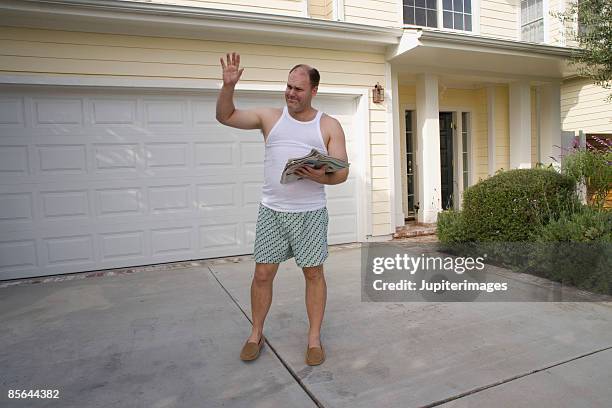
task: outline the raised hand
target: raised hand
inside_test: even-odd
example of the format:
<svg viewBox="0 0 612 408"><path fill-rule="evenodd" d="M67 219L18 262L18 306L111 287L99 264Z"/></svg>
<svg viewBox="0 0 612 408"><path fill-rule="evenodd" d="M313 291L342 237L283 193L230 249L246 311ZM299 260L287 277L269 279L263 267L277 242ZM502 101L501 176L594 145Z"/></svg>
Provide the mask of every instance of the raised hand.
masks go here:
<svg viewBox="0 0 612 408"><path fill-rule="evenodd" d="M230 53L226 54L227 62L225 62L223 58L220 58L223 74L223 82L224 86L235 86L239 80L245 68L239 69L240 59L240 55L234 52L233 52L230 57Z"/></svg>

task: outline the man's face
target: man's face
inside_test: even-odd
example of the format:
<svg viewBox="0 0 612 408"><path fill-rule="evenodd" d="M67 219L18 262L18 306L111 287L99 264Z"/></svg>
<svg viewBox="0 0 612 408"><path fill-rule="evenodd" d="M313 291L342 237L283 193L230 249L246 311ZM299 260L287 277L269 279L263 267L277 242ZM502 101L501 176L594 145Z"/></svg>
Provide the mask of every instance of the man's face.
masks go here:
<svg viewBox="0 0 612 408"><path fill-rule="evenodd" d="M309 76L303 69L299 68L289 74L285 93L285 97L288 109L294 112L300 112L311 106L312 98L317 94L317 88L311 87Z"/></svg>

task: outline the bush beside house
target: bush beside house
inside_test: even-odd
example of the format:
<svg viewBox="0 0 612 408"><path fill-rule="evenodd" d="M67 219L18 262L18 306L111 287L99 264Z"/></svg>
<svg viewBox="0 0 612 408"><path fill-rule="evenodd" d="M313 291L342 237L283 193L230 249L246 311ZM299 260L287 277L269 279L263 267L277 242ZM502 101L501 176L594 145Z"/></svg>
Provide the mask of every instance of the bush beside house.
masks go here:
<svg viewBox="0 0 612 408"><path fill-rule="evenodd" d="M612 294L612 213L599 206L582 205L576 192L577 181L584 180L584 172L577 174L567 171L560 174L551 168L518 169L498 172L493 176L470 187L464 193L462 211L449 210L439 213L437 223L438 237L443 248L451 253L463 255L486 251L490 262L598 293Z"/></svg>

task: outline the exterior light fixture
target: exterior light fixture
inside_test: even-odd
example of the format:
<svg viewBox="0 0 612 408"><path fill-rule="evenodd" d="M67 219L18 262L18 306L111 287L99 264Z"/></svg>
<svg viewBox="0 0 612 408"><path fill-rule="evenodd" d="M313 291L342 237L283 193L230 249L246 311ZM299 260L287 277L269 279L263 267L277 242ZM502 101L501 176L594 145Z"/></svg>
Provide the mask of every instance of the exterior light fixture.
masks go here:
<svg viewBox="0 0 612 408"><path fill-rule="evenodd" d="M382 103L384 100L384 88L377 82L373 89L373 102L376 103Z"/></svg>

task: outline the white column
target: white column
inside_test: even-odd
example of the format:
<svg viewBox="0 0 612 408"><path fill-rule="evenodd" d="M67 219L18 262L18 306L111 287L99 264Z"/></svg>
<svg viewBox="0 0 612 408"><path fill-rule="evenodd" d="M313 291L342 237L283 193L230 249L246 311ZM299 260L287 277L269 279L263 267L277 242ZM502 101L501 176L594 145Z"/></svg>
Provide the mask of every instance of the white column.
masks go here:
<svg viewBox="0 0 612 408"><path fill-rule="evenodd" d="M433 223L437 221L437 214L441 209L441 188L440 155L439 109L438 92L438 78L434 75L426 73L417 75L416 95L417 103L417 124L416 128L417 144L417 154L418 200L420 207L418 214L418 222Z"/></svg>
<svg viewBox="0 0 612 408"><path fill-rule="evenodd" d="M522 81L511 83L509 87L509 127L510 135L509 139L510 147L510 168L531 168L531 103L530 86L528 82Z"/></svg>
<svg viewBox="0 0 612 408"><path fill-rule="evenodd" d="M390 167L391 204L393 228L400 226L404 226L405 220L403 209L402 183L401 166L402 155L400 149L400 127L399 122L400 118L399 99L399 89L397 72L392 68L390 63L386 63L386 86L385 98L387 101L387 114L388 134L390 135L389 146Z"/></svg>
<svg viewBox="0 0 612 408"><path fill-rule="evenodd" d="M557 168L559 168L561 149L557 146L561 146L561 113L560 90L560 85L558 82L544 85L541 88L541 111L540 136L541 156L540 160L545 164L551 163ZM550 157L556 158L557 162Z"/></svg>
<svg viewBox="0 0 612 408"><path fill-rule="evenodd" d="M496 141L495 124L496 126L495 117L495 86L487 86L487 123L488 135L487 139L488 143L488 172L489 176L494 175L496 168Z"/></svg>

